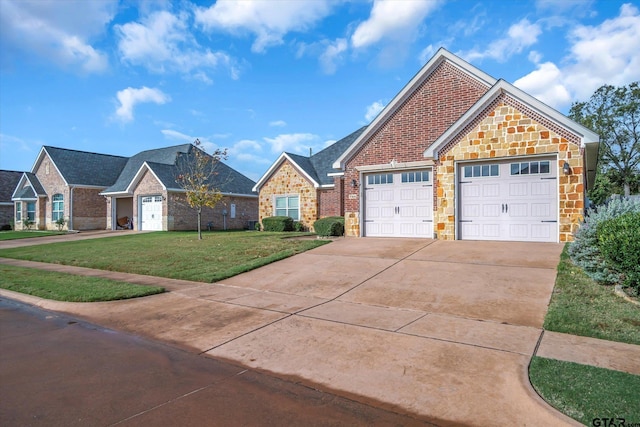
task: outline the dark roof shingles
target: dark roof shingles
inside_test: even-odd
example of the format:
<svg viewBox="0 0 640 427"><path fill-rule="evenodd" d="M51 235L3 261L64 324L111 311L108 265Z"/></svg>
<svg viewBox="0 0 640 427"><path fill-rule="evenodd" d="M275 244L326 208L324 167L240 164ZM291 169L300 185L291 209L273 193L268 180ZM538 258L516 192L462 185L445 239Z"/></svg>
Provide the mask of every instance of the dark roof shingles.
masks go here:
<svg viewBox="0 0 640 427"><path fill-rule="evenodd" d="M5 170L0 170L0 202L9 203L11 202L11 198L24 172L11 171Z"/></svg>

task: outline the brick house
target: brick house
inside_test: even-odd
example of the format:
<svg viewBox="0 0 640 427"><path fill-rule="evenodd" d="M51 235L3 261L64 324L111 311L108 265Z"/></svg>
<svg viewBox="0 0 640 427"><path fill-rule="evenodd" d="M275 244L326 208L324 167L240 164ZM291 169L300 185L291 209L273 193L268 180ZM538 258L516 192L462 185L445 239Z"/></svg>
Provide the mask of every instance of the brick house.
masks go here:
<svg viewBox="0 0 640 427"><path fill-rule="evenodd" d="M536 241L556 242L570 240L583 215L586 190L594 184L599 136L503 80L497 80L444 49L440 49L369 125L346 138L331 154L340 151L325 177L314 179L305 166L314 159L284 153L258 182L261 219L279 212L298 211L297 215L307 224L323 216L344 215L346 236L419 237L445 239ZM333 179L333 185L320 183ZM326 165L315 170L327 171Z"/></svg>
<svg viewBox="0 0 640 427"><path fill-rule="evenodd" d="M13 194L15 224L17 229L23 228L22 221L26 218L32 220L36 229L56 229L56 219L65 218L67 229L82 230L129 228L140 230L191 230L197 227L197 213L187 205L184 192L175 182L178 172L177 161L181 156L188 159L195 147L189 144L175 146L142 152L130 158L45 146L41 150L30 172L23 173ZM216 229L246 228L251 220L257 220L257 195L251 191L254 182L221 162L216 167L216 186L225 196L214 209L204 209L202 217L204 224L211 223Z"/></svg>
<svg viewBox="0 0 640 427"><path fill-rule="evenodd" d="M0 170L0 229L5 229L8 227L12 227L14 223L14 203L11 199L13 190L15 189L23 174L23 172Z"/></svg>

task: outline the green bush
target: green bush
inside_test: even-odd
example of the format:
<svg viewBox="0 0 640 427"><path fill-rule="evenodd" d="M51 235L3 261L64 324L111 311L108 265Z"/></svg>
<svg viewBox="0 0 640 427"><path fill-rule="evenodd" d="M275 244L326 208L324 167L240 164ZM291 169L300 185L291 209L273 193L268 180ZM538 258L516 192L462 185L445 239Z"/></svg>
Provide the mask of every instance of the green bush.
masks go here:
<svg viewBox="0 0 640 427"><path fill-rule="evenodd" d="M342 236L344 233L344 217L339 217L328 217L320 219L314 222L314 228L316 233L320 236Z"/></svg>
<svg viewBox="0 0 640 427"><path fill-rule="evenodd" d="M632 293L636 295L640 295L640 212L631 212L599 224L597 228L597 234L599 249L608 267L620 277L620 282L624 286L632 289Z"/></svg>
<svg viewBox="0 0 640 427"><path fill-rule="evenodd" d="M289 231L293 231L294 223L293 219L291 217L283 216L275 216L273 217L269 217L263 218L262 223L264 231L273 231L278 232Z"/></svg>
<svg viewBox="0 0 640 427"><path fill-rule="evenodd" d="M294 231L298 232L302 232L306 231L306 228L303 223L299 221L295 221L294 224Z"/></svg>
<svg viewBox="0 0 640 427"><path fill-rule="evenodd" d="M586 274L596 281L606 284L616 284L620 279L619 274L611 269L600 252L597 234L598 225L606 221L613 219L630 212L640 212L640 201L625 199L620 197L616 197L607 204L598 206L594 209L589 209L582 224L576 232L574 241L570 245L568 251L573 262L584 270Z"/></svg>

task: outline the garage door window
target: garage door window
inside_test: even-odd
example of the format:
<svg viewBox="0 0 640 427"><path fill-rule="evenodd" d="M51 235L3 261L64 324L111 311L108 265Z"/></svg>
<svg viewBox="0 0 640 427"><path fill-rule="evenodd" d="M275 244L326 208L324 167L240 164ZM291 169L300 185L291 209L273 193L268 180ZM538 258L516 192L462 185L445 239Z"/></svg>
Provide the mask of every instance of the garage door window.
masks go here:
<svg viewBox="0 0 640 427"><path fill-rule="evenodd" d="M499 164L483 164L485 165L464 166L464 178L481 177L492 177L499 176Z"/></svg>
<svg viewBox="0 0 640 427"><path fill-rule="evenodd" d="M290 217L294 220L299 220L299 196L277 196L275 202L276 207L275 212L275 216L286 216Z"/></svg>
<svg viewBox="0 0 640 427"><path fill-rule="evenodd" d="M517 175L540 174L550 174L550 161L533 161L531 162L527 162L511 163L510 167L511 175Z"/></svg>
<svg viewBox="0 0 640 427"><path fill-rule="evenodd" d="M401 179L403 183L424 182L429 182L429 175L430 175L429 171L417 171L415 172L406 172L401 174Z"/></svg>
<svg viewBox="0 0 640 427"><path fill-rule="evenodd" d="M378 184L393 184L393 174L376 174L372 175L368 175L367 180L367 184L371 185Z"/></svg>

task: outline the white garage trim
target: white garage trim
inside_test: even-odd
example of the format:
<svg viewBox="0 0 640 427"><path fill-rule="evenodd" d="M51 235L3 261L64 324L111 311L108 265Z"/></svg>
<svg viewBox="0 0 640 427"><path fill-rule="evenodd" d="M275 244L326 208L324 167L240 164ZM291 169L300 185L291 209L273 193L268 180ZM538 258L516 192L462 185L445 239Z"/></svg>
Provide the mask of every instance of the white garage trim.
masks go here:
<svg viewBox="0 0 640 427"><path fill-rule="evenodd" d="M159 231L163 230L163 222L162 217L163 199L162 195L153 195L149 196L139 196L139 229L147 231Z"/></svg>
<svg viewBox="0 0 640 427"><path fill-rule="evenodd" d="M495 159L471 162L458 162L456 166L456 238L463 240L492 240L558 242L559 209L557 156L544 155Z"/></svg>
<svg viewBox="0 0 640 427"><path fill-rule="evenodd" d="M363 220L362 235L372 237L412 237L433 238L433 177L432 168L413 170L388 170L365 174L361 176L362 188L362 216Z"/></svg>

